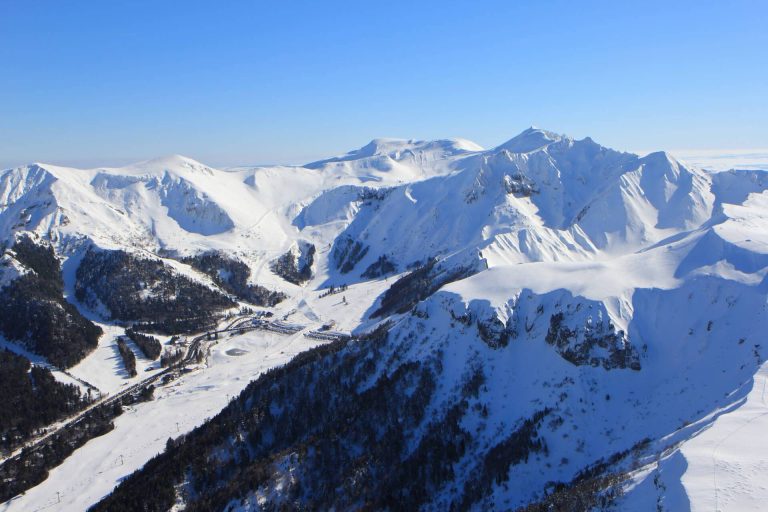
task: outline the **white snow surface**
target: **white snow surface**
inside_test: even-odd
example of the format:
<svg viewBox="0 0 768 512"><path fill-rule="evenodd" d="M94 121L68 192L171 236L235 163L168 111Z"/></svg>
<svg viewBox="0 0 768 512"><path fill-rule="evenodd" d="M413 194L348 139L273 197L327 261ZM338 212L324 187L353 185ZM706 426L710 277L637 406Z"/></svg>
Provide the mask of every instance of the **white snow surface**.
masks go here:
<svg viewBox="0 0 768 512"><path fill-rule="evenodd" d="M444 349L453 380L439 384L444 392L454 392L468 365L483 365L489 384L490 417L477 436L491 443L494 434L550 404L566 422L545 435L551 453L581 454L554 466L537 460L511 470L512 487L494 486L492 501L502 509L535 497L519 491L550 481L568 481L581 468L649 437L652 447L632 476L621 508L629 510L758 510L768 487L768 449L763 442L768 321L768 172L756 170L707 172L660 152L641 156L606 149L590 139L579 140L532 127L496 148L486 150L466 140L411 141L378 138L355 152L302 166L219 170L177 155L120 168L80 170L39 163L0 172L0 241L10 241L17 232L32 231L51 241L64 261L65 282L70 293L77 262L85 243L148 254L185 255L218 248L249 264L253 282L288 293L289 298L275 309L275 316L309 327L335 321L334 330L365 330L380 320L369 318L383 292L414 263L436 257L449 267L463 265L481 269L476 275L447 285L416 307L429 317L398 316L392 336L403 341L412 333L432 332L431 341L408 346L413 359ZM167 438L198 425L260 373L315 343L298 335L287 338L272 333L253 333L223 341L214 349L209 366L156 391L157 398L117 418L115 430L78 450L39 485L0 510L82 510L110 491L118 481L163 448ZM570 328L612 324L639 352L640 371L572 365L544 342L552 313L563 312ZM110 394L127 383L112 346L121 328L102 321L96 312L86 312L106 330L98 348L70 372ZM316 246L312 279L300 287L271 273L269 262L306 241ZM506 325L518 325L519 338L501 350L485 346L474 329L452 326L454 319L468 312L481 319L497 318ZM360 243L364 254L349 273L342 273L334 255L344 240ZM368 279L361 274L383 255L396 264L395 273ZM25 271L8 259L0 265L0 284ZM213 287L210 280L177 261L163 257L173 268ZM350 285L344 293L319 297L329 285ZM225 354L233 346L247 352L240 357ZM559 386L576 382L563 400ZM150 363L138 360L137 369L146 372ZM52 505L58 490L63 504Z"/></svg>
<svg viewBox="0 0 768 512"><path fill-rule="evenodd" d="M620 503L621 510L638 511L649 510L659 504L667 510L720 511L764 511L768 496L765 475L768 465L768 441L764 433L768 425L768 404L766 400L768 377L768 363L764 363L752 379L744 383L743 387L735 391L734 400L710 414L693 427L697 432L677 450L670 451L657 461L638 471L629 491Z"/></svg>

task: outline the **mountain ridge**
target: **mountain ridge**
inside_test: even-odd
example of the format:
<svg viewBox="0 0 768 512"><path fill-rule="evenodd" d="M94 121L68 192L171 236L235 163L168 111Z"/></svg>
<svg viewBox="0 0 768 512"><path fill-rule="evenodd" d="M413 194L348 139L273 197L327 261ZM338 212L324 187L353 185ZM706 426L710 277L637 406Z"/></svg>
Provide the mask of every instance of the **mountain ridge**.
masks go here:
<svg viewBox="0 0 768 512"><path fill-rule="evenodd" d="M768 283L768 182L764 171L703 172L662 151L640 157L533 127L487 151L462 140L423 141L379 139L349 153L303 166L218 170L177 154L120 168L78 170L35 164L0 172L0 240L10 243L27 232L49 242L70 274L89 250L110 264L117 253L136 274L112 265L110 273L147 315L146 301L159 300L164 311L191 311L192 301L172 290L209 290L218 315L239 308L258 308L300 325L350 332L360 340L332 345L247 387L239 399L197 433L177 440L157 462L128 480L105 503L114 508L121 499L153 500L134 493L136 481L148 481L192 508L225 503L233 510L251 510L258 504L329 507L339 503L393 503L394 495L424 509L524 507L547 502L554 489L568 489L587 500L610 494L614 502L631 511L664 495L653 479L683 486L674 466L659 459L683 452L668 439L686 443L714 422L713 411L740 405L734 391L760 375L767 357L758 334L765 330ZM318 413L316 426L305 425L270 439L253 437L260 430L279 432L278 422L291 422L292 401L267 416L255 400L272 395L266 381L284 390L304 375L350 427L337 433L338 418ZM183 454L197 453L209 427L222 435L207 442L226 490L197 471L169 476L153 468L200 462ZM378 439L365 418L346 416L364 396L380 397L368 410L399 449L385 456L360 439ZM342 454L293 459L290 453L323 453L331 449L319 432L337 434L354 461ZM324 496L320 489L343 485L323 470L328 461L338 463L349 493ZM685 491L700 507L710 504L705 486L687 481ZM102 315L100 351L121 327ZM381 475L391 470L393 477L366 488L352 474ZM387 393L409 405L406 422L396 424L397 400L385 399ZM280 396L314 404L311 387ZM73 371L86 378L96 365L90 354ZM238 463L261 475L244 489ZM22 270L11 261L1 282L12 282ZM112 490L114 482L91 495L90 506ZM235 458L214 458L236 444ZM689 468L689 475L709 470L701 465ZM160 414L160 406L146 406L147 414ZM434 462L424 462L423 453L435 453ZM302 475L300 487L287 475ZM252 290L235 298L231 290Z"/></svg>

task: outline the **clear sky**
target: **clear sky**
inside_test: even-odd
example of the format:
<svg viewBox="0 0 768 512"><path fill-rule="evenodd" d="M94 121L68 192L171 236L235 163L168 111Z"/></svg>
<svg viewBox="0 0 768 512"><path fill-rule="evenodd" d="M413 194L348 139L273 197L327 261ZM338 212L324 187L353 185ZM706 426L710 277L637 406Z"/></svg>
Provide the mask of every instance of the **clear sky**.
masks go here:
<svg viewBox="0 0 768 512"><path fill-rule="evenodd" d="M464 1L212 1L74 1L0 0L0 167L36 161L76 165L119 164L177 152L213 165L302 162L351 150L376 137L425 138L465 137L489 148L533 125L626 150L690 148L768 148L768 1Z"/></svg>

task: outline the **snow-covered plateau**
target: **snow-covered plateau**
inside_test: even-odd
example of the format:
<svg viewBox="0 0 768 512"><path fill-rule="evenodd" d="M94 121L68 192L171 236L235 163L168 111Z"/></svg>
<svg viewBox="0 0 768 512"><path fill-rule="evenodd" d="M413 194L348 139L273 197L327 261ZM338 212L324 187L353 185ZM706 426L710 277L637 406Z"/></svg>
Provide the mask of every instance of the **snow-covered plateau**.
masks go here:
<svg viewBox="0 0 768 512"><path fill-rule="evenodd" d="M77 169L38 163L0 172L0 296L7 297L0 330L1 345L77 387L99 404L152 382L154 398L125 404L112 429L91 438L50 469L42 481L0 505L0 511L73 510L244 510L313 509L758 511L768 503L768 404L768 169L706 171L661 152L638 156L532 127L492 150L462 139L427 141L378 139L351 153L301 166L216 169L179 155L117 168ZM127 330L152 334L167 354L184 349L183 366L173 373L145 352ZM68 412L3 453L1 468L82 412ZM47 331L15 328L14 321L36 323L43 311L52 327ZM68 338L53 327L64 320L86 334ZM135 353L135 376L130 374L117 339ZM54 283L43 297L34 292L34 280ZM52 273L43 253L51 249L59 268ZM24 309L24 297L33 297L38 310Z"/></svg>

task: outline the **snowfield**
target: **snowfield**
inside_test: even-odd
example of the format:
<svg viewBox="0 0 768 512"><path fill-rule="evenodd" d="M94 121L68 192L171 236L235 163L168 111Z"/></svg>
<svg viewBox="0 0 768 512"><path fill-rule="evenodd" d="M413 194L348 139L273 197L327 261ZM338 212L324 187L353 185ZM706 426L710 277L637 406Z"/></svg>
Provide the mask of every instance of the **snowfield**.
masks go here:
<svg viewBox="0 0 768 512"><path fill-rule="evenodd" d="M509 469L509 481L495 484L476 508L512 508L543 498L547 482L569 482L584 469L619 452L633 453L611 467L627 475L617 510L762 510L768 498L768 411L765 400L768 362L768 170L720 170L716 175L661 152L641 156L609 150L590 139L577 140L532 127L502 145L488 150L463 139L428 141L378 139L350 153L298 167L215 169L178 155L118 168L80 170L39 163L0 172L0 241L11 243L16 235L29 232L52 244L63 263L66 298L105 330L97 348L69 371L73 376L94 386L105 396L158 371L159 365L137 354L138 377L128 378L113 341L126 330L103 311L89 310L74 299L75 273L86 248L120 249L162 260L173 271L214 289L215 281L179 260L205 251L219 250L248 264L251 282L286 294L286 299L270 310L277 319L303 328L292 336L260 330L218 339L204 365L155 390L155 400L130 407L115 422L114 430L77 450L42 483L1 506L3 511L84 510L112 491L120 481L164 449L166 441L203 423L263 372L322 342L302 335L312 328L359 334L389 320L391 344L399 362L424 361L440 353L443 368L430 409L438 412L461 388L468 373L482 367L486 385L463 422L479 448L491 446L517 424L544 408L552 412L539 433L549 450ZM296 285L275 272L274 261L287 252L314 247L310 279ZM425 279L399 293L416 297L407 307L377 314L387 303L387 289L416 269L425 269ZM456 463L456 480L431 498L426 509L439 510L449 506L473 462L468 458ZM11 258L0 259L0 287L26 272ZM377 372L394 373L394 357L377 363ZM242 503L244 511L267 491L261 490ZM290 461L275 474L289 474Z"/></svg>

